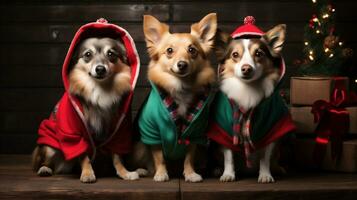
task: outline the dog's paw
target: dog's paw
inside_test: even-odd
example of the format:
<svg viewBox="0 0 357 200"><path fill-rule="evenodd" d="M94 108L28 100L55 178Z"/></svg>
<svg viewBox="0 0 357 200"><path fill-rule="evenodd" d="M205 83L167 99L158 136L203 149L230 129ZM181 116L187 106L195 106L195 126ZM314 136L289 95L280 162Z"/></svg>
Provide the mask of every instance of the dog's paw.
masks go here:
<svg viewBox="0 0 357 200"><path fill-rule="evenodd" d="M260 173L258 179L258 183L271 183L275 182L275 181L271 174L269 173Z"/></svg>
<svg viewBox="0 0 357 200"><path fill-rule="evenodd" d="M220 177L220 181L223 182L230 182L235 181L235 173L233 172L226 172Z"/></svg>
<svg viewBox="0 0 357 200"><path fill-rule="evenodd" d="M133 172L127 172L122 178L125 180L138 180L139 178L139 174L135 171Z"/></svg>
<svg viewBox="0 0 357 200"><path fill-rule="evenodd" d="M82 172L80 179L81 182L84 183L92 183L96 182L96 178L94 173L88 172L86 173L85 171L84 173Z"/></svg>
<svg viewBox="0 0 357 200"><path fill-rule="evenodd" d="M136 172L140 175L138 176L142 177L148 176L149 173L148 170L142 168L138 168L137 170L136 168Z"/></svg>
<svg viewBox="0 0 357 200"><path fill-rule="evenodd" d="M154 181L159 182L169 181L169 177L167 173L168 172L163 172L165 173L156 173L153 179Z"/></svg>
<svg viewBox="0 0 357 200"><path fill-rule="evenodd" d="M52 176L53 172L52 169L46 166L42 166L38 171L37 173L39 177L40 176L44 177L47 176Z"/></svg>
<svg viewBox="0 0 357 200"><path fill-rule="evenodd" d="M203 180L202 176L194 172L192 173L191 173L187 175L185 173L184 177L185 175L185 181L188 182L202 182Z"/></svg>

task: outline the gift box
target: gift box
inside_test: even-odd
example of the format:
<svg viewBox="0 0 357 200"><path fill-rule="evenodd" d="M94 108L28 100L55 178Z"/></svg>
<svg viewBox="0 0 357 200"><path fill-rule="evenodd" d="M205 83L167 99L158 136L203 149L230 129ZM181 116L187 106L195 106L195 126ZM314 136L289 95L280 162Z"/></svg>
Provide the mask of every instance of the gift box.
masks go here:
<svg viewBox="0 0 357 200"><path fill-rule="evenodd" d="M314 123L314 117L312 113L311 112L312 107L290 107L290 112L293 120L296 126L296 133L303 134L312 134L316 128L317 124Z"/></svg>
<svg viewBox="0 0 357 200"><path fill-rule="evenodd" d="M311 106L316 100L324 100L330 102L334 94L335 88L344 89L347 93L348 91L349 79L346 77L291 77L290 100L291 105Z"/></svg>
<svg viewBox="0 0 357 200"><path fill-rule="evenodd" d="M296 133L303 134L313 134L315 130L317 125L314 121L314 116L311 112L312 107L306 106L302 107L290 107L290 112L293 120L297 128ZM346 111L347 110L349 114L350 124L348 134L357 134L357 107L346 107Z"/></svg>
<svg viewBox="0 0 357 200"><path fill-rule="evenodd" d="M337 162L332 159L331 154L331 146L330 141L327 145L327 149L322 162L320 166L317 165L313 157L314 148L316 143L314 139L294 139L294 148L295 160L296 166L300 169L321 169L330 171L349 172L357 172L357 140L344 141L343 144L341 157Z"/></svg>

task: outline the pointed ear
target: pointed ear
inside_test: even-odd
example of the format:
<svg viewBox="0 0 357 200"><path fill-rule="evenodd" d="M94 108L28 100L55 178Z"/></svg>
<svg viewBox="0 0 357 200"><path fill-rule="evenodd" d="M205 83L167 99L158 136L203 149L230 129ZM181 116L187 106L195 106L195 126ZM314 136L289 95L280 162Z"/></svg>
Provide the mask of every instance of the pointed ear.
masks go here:
<svg viewBox="0 0 357 200"><path fill-rule="evenodd" d="M214 49L217 59L220 63L225 60L227 49L229 44L232 39L232 37L228 33L221 31L223 30L217 29L216 36L215 35Z"/></svg>
<svg viewBox="0 0 357 200"><path fill-rule="evenodd" d="M285 24L281 24L276 26L267 32L263 37L263 38L268 45L270 46L272 55L275 56L281 53L282 48L285 41L286 33L286 26Z"/></svg>
<svg viewBox="0 0 357 200"><path fill-rule="evenodd" d="M169 28L167 24L162 23L154 17L150 15L144 15L143 20L143 29L147 46L150 57L154 57L156 50L155 46L160 42L164 35L169 33Z"/></svg>
<svg viewBox="0 0 357 200"><path fill-rule="evenodd" d="M201 20L201 21L192 25L191 26L191 34L196 36L200 39L203 50L207 53L211 50L214 42L214 37L216 33L217 25L217 18L216 13L211 13L207 15Z"/></svg>

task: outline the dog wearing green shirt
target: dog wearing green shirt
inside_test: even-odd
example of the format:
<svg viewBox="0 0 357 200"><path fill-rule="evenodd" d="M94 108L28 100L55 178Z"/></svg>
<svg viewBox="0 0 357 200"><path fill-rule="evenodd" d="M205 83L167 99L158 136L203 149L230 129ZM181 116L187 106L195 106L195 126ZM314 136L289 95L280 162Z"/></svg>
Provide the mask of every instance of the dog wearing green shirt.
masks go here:
<svg viewBox="0 0 357 200"><path fill-rule="evenodd" d="M212 104L212 116L209 130L207 135L213 141L220 144L224 159L224 171L220 178L222 182L234 181L236 178L234 162L234 152L240 153L245 160L247 168L253 168L258 162L259 170L258 183L268 183L275 182L270 170L270 161L272 157L275 144L277 140L295 128L287 108L279 93L279 84L285 72L285 66L284 61L281 55L281 51L285 40L286 30L286 26L282 24L276 26L267 32L264 32L254 25L254 19L251 15L244 19L244 25L239 27L231 34L221 32L217 33L216 52L219 63L220 90L217 94Z"/></svg>
<svg viewBox="0 0 357 200"><path fill-rule="evenodd" d="M154 181L168 181L169 179L166 163L175 160L183 160L184 164L183 174L187 182L198 182L202 181L201 175L197 173L194 168L195 153L197 145L207 145L207 139L205 132L208 125L208 120L209 106L214 96L213 85L216 80L216 76L215 71L212 67L208 56L212 49L217 26L217 18L215 13L211 13L206 16L199 22L192 25L190 33L170 33L168 25L160 22L152 16L146 15L145 14L143 28L149 55L151 59L148 68L148 78L151 84L152 89L147 99L144 103L138 118L138 126L141 137L141 142L150 147L155 168Z"/></svg>

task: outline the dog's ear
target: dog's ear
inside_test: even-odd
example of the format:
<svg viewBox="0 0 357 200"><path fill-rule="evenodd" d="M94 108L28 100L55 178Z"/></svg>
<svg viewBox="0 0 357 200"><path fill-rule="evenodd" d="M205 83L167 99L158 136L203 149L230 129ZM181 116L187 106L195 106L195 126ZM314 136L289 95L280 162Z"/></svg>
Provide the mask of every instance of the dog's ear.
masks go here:
<svg viewBox="0 0 357 200"><path fill-rule="evenodd" d="M155 57L157 44L161 41L164 36L164 35L169 33L169 28L167 24L162 23L154 17L150 15L144 15L143 20L143 29L149 54L152 58Z"/></svg>
<svg viewBox="0 0 357 200"><path fill-rule="evenodd" d="M191 26L191 34L196 36L200 39L202 47L205 53L207 53L212 49L213 45L217 27L217 18L216 13L211 13L207 15L201 20L201 21L192 25Z"/></svg>
<svg viewBox="0 0 357 200"><path fill-rule="evenodd" d="M283 45L285 41L286 33L286 25L284 24L279 24L267 32L265 33L267 34L263 35L262 39L270 46L271 52L273 56L277 56L281 52Z"/></svg>
<svg viewBox="0 0 357 200"><path fill-rule="evenodd" d="M232 39L232 38L229 33L224 32L220 29L217 29L217 32L215 38L214 45L214 49L217 59L220 63L225 59L227 53L228 47L229 44Z"/></svg>

